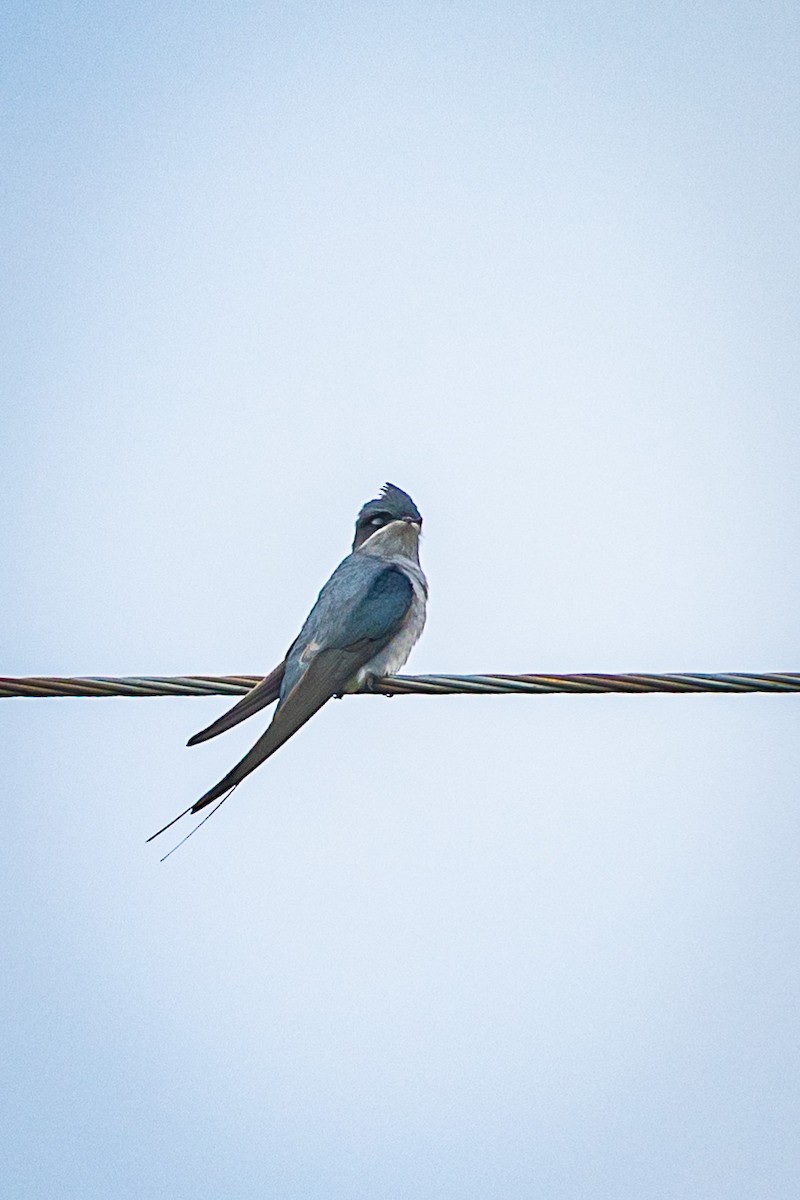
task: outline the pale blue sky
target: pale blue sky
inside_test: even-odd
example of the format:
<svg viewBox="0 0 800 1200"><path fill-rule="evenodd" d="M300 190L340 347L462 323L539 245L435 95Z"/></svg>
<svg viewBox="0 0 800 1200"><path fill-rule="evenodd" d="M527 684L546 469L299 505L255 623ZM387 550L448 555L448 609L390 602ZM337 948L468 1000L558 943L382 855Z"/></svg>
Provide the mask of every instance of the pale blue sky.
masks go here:
<svg viewBox="0 0 800 1200"><path fill-rule="evenodd" d="M790 4L160 4L6 4L3 16L3 382L3 674L254 673L274 666L349 543L356 510L388 478L410 491L425 516L424 564L432 587L428 628L408 667L415 671L798 670L798 447L799 14ZM0 701L5 766L2 1192L15 1200L205 1198L308 1200L669 1200L797 1197L800 697L357 698L329 706L164 867L143 838L219 778L264 724L187 751L185 739L224 708L224 700Z"/></svg>

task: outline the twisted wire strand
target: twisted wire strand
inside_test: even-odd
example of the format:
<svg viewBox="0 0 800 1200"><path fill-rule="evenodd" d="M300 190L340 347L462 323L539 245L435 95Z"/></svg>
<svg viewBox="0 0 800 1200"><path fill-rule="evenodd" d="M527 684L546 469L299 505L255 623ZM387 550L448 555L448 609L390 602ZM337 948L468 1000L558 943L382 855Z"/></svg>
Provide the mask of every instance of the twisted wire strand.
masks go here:
<svg viewBox="0 0 800 1200"><path fill-rule="evenodd" d="M362 693L390 695L453 695L537 694L668 693L773 693L800 692L800 673L746 674L681 673L677 674L523 674L390 676L361 689ZM131 677L0 677L0 698L21 697L126 697L243 695L261 680L261 675L232 675L227 676Z"/></svg>

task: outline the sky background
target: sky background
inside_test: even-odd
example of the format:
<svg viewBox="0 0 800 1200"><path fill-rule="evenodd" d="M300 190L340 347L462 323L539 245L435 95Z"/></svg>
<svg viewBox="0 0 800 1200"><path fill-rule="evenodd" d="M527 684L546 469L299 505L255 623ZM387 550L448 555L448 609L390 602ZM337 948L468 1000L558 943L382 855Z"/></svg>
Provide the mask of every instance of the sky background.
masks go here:
<svg viewBox="0 0 800 1200"><path fill-rule="evenodd" d="M431 585L428 627L407 668L413 672L800 671L798 528L800 182L797 5L786 3L172 3L8 3L2 14L2 380L1 670L5 675L267 673L291 642L324 581L349 548L356 511L388 478L410 491L425 516L423 563ZM572 1200L794 1200L800 1187L799 697L350 698L326 708L166 865L143 839L217 780L264 728L261 720L190 751L184 741L226 707L225 699L0 701L4 778L1 1192L10 1199L235 1200Z"/></svg>

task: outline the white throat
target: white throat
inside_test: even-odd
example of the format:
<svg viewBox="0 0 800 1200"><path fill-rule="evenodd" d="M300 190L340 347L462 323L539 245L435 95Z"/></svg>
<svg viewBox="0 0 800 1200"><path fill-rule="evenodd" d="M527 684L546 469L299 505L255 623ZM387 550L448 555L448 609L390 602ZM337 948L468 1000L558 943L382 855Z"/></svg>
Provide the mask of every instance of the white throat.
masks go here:
<svg viewBox="0 0 800 1200"><path fill-rule="evenodd" d="M359 548L359 552L378 557L390 559L405 558L416 564L419 564L419 525L407 521L395 520L373 532Z"/></svg>

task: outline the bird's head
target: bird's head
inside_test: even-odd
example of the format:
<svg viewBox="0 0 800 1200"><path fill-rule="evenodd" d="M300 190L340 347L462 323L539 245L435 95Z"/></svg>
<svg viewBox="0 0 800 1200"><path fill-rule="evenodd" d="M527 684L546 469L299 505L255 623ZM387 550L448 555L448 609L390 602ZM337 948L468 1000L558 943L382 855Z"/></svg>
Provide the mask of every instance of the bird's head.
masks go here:
<svg viewBox="0 0 800 1200"><path fill-rule="evenodd" d="M415 555L423 518L410 496L392 483L386 483L381 490L379 497L366 503L359 512L356 524L353 550L362 549L370 539L377 538L374 548L385 542L399 542L407 552L413 550Z"/></svg>

